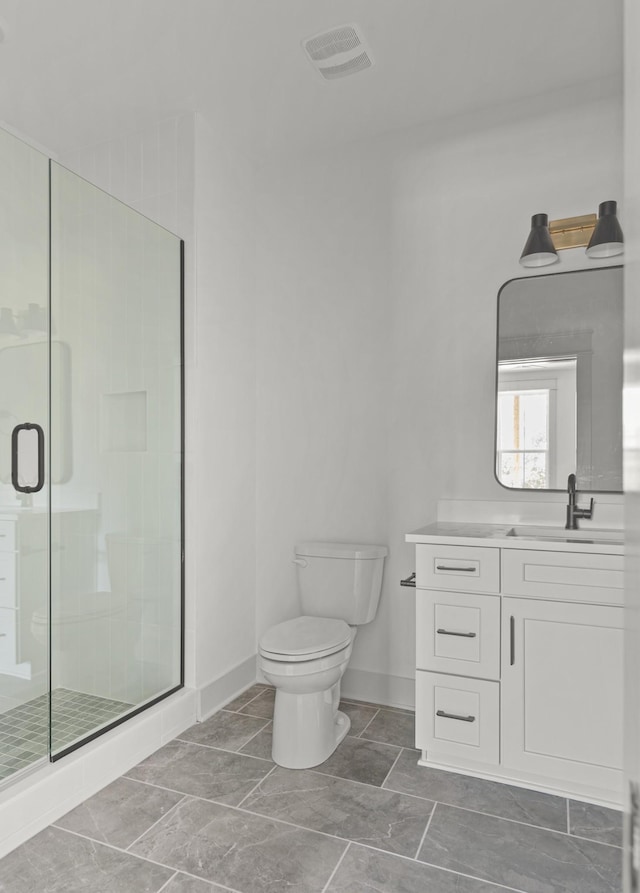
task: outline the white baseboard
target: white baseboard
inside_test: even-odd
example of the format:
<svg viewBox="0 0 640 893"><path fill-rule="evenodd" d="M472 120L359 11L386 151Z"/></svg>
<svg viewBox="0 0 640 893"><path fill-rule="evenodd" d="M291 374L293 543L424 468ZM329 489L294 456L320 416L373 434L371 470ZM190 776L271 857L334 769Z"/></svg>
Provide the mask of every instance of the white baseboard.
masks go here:
<svg viewBox="0 0 640 893"><path fill-rule="evenodd" d="M240 663L221 676L202 687L198 691L198 721L204 721L246 689L256 681L256 656L254 655Z"/></svg>
<svg viewBox="0 0 640 893"><path fill-rule="evenodd" d="M414 678L399 677L381 673L348 667L342 680L341 695L346 698L368 701L379 704L415 710L415 682Z"/></svg>
<svg viewBox="0 0 640 893"><path fill-rule="evenodd" d="M196 691L185 688L56 762L46 764L0 792L0 858L112 782L194 723L196 719Z"/></svg>
<svg viewBox="0 0 640 893"><path fill-rule="evenodd" d="M352 668L347 668L341 684L341 693L344 697L413 710L415 706L415 678L408 678ZM198 694L199 703L198 712L198 720L204 721L257 681L261 682L265 681L257 669L257 656L252 656L234 667L222 676L216 679L199 689Z"/></svg>

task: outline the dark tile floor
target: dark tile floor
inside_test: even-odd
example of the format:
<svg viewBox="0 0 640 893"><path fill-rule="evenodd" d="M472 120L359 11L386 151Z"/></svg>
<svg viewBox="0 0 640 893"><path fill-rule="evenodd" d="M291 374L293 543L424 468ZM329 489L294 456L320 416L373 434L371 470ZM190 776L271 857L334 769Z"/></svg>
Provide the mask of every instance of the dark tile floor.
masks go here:
<svg viewBox="0 0 640 893"><path fill-rule="evenodd" d="M415 765L419 754L413 749L413 713L359 702L342 701L352 723L350 734L328 761L312 770L294 771L275 766L270 758L273 690L257 684L206 722L195 725L112 784L0 861L0 893L215 893L451 893L498 893L509 890L525 893L618 893L621 889L621 815L614 810Z"/></svg>
<svg viewBox="0 0 640 893"><path fill-rule="evenodd" d="M39 696L17 707L11 708L0 715L0 780L8 777L15 772L25 768L49 754L49 731L51 718L51 744L54 751L60 750L132 708L132 704L112 700L89 694L58 688L51 693L51 701L48 693Z"/></svg>

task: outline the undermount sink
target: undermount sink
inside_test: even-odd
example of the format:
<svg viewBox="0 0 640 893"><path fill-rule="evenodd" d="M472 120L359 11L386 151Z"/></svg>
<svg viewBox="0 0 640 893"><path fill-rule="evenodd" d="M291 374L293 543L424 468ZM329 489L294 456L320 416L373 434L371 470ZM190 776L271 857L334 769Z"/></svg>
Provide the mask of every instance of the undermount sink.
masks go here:
<svg viewBox="0 0 640 893"><path fill-rule="evenodd" d="M515 526L507 532L506 536L533 539L560 541L574 541L592 543L607 543L622 545L624 540L624 532L620 530L592 529L579 529L575 530L548 526Z"/></svg>

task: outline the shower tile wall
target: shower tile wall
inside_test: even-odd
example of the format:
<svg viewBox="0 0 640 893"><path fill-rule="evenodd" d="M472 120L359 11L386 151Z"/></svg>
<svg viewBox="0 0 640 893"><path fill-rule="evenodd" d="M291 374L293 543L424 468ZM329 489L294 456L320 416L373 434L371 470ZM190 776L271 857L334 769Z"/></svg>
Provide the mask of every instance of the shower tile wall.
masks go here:
<svg viewBox="0 0 640 893"><path fill-rule="evenodd" d="M180 464L178 299L177 240L112 198L54 164L52 171L52 324L55 336L69 346L72 370L68 395L62 386L52 392L52 460L61 447L65 405L70 400L73 423L71 479L52 493L53 527L55 531L58 513L76 504L95 507L97 527L77 532L89 560L85 580L62 563L52 576L52 593L54 686L137 704L176 684L179 678L179 615L175 596L180 593L180 570L176 544L180 542L179 473ZM90 627L65 615L82 615L85 600L95 617ZM61 535L62 557L71 544Z"/></svg>
<svg viewBox="0 0 640 893"><path fill-rule="evenodd" d="M195 116L190 113L168 119L143 129L119 136L109 141L77 148L62 155L59 161L71 170L185 240L185 337L196 330L190 315L195 312L194 232ZM123 472L131 482L132 493L141 477L153 477L153 461L150 455L144 463L140 451L133 451L128 460L100 433L100 446L103 451L103 467L104 493L108 492L109 482ZM112 356L106 359L113 369L119 365L114 361L121 341L143 339L145 318L139 294L127 302L126 315L113 319ZM140 400L144 389L138 385L141 369L139 364L120 378L111 376L108 393L103 397L100 418L103 425L115 411L126 413L125 406L114 406L134 391ZM150 549L145 555L134 548L125 549L120 543L115 563L132 576L156 573L159 581L163 578L162 556ZM164 618L149 610L145 616L146 633L143 644L148 677L152 666L158 666L169 645L162 631ZM122 661L111 661L111 678L94 689L97 695L127 699L131 693L128 689L134 670ZM153 414L151 401L147 400L148 414L146 428L147 444L161 450L165 432L161 417ZM116 625L109 628L108 637L112 649L120 652L126 629ZM104 546L96 588L102 589L110 583ZM146 503L148 511L163 512L163 505L155 500L153 491L148 489ZM186 679L193 684L193 670L189 661L193 659L194 648L187 647ZM188 610L186 632L187 643L193 638ZM186 343L186 357L195 356L193 345ZM130 501L126 510L136 513L136 506ZM191 532L195 530L195 522L190 518ZM176 448L175 442L165 445L170 449ZM187 563L194 558L187 551Z"/></svg>
<svg viewBox="0 0 640 893"><path fill-rule="evenodd" d="M59 161L65 166L162 226L186 239L191 236L193 229L194 127L194 114L188 114L167 119L144 129L120 136L112 140L76 149L63 154Z"/></svg>

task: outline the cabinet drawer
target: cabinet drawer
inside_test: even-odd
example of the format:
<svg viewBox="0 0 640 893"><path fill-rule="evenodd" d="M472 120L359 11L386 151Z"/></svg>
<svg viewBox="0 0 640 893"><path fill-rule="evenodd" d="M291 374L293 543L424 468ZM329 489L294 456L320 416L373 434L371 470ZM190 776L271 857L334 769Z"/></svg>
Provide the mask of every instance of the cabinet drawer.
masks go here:
<svg viewBox="0 0 640 893"><path fill-rule="evenodd" d="M0 552L11 552L16 550L16 521L0 520Z"/></svg>
<svg viewBox="0 0 640 893"><path fill-rule="evenodd" d="M498 593L500 589L500 550L496 548L449 546L418 544L416 548L416 586L423 588Z"/></svg>
<svg viewBox="0 0 640 893"><path fill-rule="evenodd" d="M500 598L497 596L416 590L416 619L417 623L416 642L417 665L419 669L496 679L500 677Z"/></svg>
<svg viewBox="0 0 640 893"><path fill-rule="evenodd" d="M499 683L451 676L422 671L416 671L416 746L427 752L427 758L436 762L465 759L480 763L497 765L499 761Z"/></svg>
<svg viewBox="0 0 640 893"><path fill-rule="evenodd" d="M0 608L17 608L17 597L15 567L15 553L0 553Z"/></svg>
<svg viewBox="0 0 640 893"><path fill-rule="evenodd" d="M624 562L623 556L602 554L549 552L535 550L503 549L502 554L502 572L503 590L505 594L526 596L534 598L609 604L623 604Z"/></svg>

